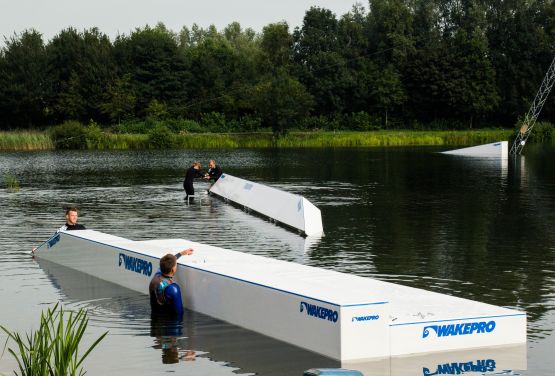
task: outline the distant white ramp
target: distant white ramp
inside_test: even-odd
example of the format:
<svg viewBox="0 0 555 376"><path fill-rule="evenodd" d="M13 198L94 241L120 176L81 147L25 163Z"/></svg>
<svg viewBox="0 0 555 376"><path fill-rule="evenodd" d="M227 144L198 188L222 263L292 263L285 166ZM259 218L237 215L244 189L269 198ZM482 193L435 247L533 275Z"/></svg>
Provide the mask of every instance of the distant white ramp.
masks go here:
<svg viewBox="0 0 555 376"><path fill-rule="evenodd" d="M293 228L300 230L308 236L316 236L323 234L323 228L320 210L308 200L302 196L294 194L268 186L243 179L227 174L222 174L220 178L211 188L210 192L254 211Z"/></svg>
<svg viewBox="0 0 555 376"><path fill-rule="evenodd" d="M502 158L508 158L508 141L502 141L476 146L442 152L444 154L456 155L474 157Z"/></svg>

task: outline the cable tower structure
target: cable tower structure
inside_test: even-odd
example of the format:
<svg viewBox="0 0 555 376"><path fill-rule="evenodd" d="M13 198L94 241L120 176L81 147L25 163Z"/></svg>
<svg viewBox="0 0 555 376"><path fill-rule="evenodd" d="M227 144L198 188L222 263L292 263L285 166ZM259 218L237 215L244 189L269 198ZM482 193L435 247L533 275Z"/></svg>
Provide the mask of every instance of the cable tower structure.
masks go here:
<svg viewBox="0 0 555 376"><path fill-rule="evenodd" d="M520 155L531 132L555 82L555 57L554 57L531 106L518 132L510 150L510 155Z"/></svg>

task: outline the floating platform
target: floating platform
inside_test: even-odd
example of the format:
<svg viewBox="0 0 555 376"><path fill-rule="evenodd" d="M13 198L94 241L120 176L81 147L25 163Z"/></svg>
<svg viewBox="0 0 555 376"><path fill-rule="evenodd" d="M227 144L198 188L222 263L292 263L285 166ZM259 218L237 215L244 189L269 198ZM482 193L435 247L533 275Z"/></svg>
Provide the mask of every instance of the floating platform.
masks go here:
<svg viewBox="0 0 555 376"><path fill-rule="evenodd" d="M442 152L444 154L456 155L472 157L500 158L508 158L508 141L502 141L471 147Z"/></svg>
<svg viewBox="0 0 555 376"><path fill-rule="evenodd" d="M234 203L254 211L260 214L287 226L301 231L308 236L315 236L322 235L323 231L321 211L307 199L299 195L294 194L268 186L243 179L227 174L223 174L210 189L210 192Z"/></svg>
<svg viewBox="0 0 555 376"><path fill-rule="evenodd" d="M195 249L194 255L180 258L175 279L182 287L183 301L187 308L297 346L339 361L349 363L396 356L520 344L526 343L526 313L518 311L381 281L229 250L181 239L135 241L91 230L58 232L35 251L36 258L48 260L139 292L147 294L149 282L158 267L160 257L190 247Z"/></svg>
<svg viewBox="0 0 555 376"><path fill-rule="evenodd" d="M180 332L178 325L158 326L156 322L151 321L151 335L179 338L176 345L182 350L194 350L202 353L213 362L234 365L243 374L257 374L266 376L301 375L301 371L316 367L321 368L346 368L360 371L366 376L384 376L469 375L484 376L484 374L515 375L527 369L527 349L525 344L449 352L436 352L427 354L375 359L359 362L342 362L307 351L291 345L234 325L228 324L193 311L186 311L183 321L184 332ZM117 323L124 325L130 317L147 322L151 319L150 310L147 299L136 299L136 292L117 285L46 260L37 259L39 265L53 285L60 290L70 302L86 302L85 308L102 312ZM104 363L93 363L88 366L90 374L99 374L117 365L117 360L111 360L116 364Z"/></svg>

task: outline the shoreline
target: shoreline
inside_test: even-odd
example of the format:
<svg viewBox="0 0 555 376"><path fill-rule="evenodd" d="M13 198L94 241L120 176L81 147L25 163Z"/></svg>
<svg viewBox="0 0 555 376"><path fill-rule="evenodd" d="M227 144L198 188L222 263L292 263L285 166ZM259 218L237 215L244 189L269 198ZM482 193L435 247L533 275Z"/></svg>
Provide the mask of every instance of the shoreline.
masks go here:
<svg viewBox="0 0 555 376"><path fill-rule="evenodd" d="M387 147L410 146L470 146L507 140L513 135L514 131L506 129L480 129L474 130L430 131L407 130L351 131L331 131L289 132L286 136L275 137L271 132L249 133L184 133L172 135L172 142L168 144L153 143L151 137L147 134L121 134L102 132L93 139L86 138L76 149L89 150L137 150L162 149L261 148L316 148L339 147ZM0 151L27 151L56 150L56 145L47 131L14 130L0 132Z"/></svg>

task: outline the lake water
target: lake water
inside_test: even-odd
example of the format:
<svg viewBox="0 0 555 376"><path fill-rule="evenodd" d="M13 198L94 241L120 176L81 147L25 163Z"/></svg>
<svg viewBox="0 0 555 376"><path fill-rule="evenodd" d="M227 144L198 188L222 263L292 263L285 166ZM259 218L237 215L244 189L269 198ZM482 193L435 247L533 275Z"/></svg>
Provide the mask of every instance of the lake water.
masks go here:
<svg viewBox="0 0 555 376"><path fill-rule="evenodd" d="M506 371L504 359L525 358L504 374L554 375L555 315L555 148L529 147L526 157L508 161L471 159L438 154L439 148L145 151L97 152L34 152L0 153L0 179L10 172L20 180L21 190L15 194L0 188L0 325L24 332L36 327L42 310L60 301L68 308L87 308L90 320L85 342L89 343L105 331L110 333L85 362L89 375L106 374L159 375L174 372L190 375L301 375L308 367L338 367L334 361L191 311L177 329L151 322L147 297L48 262L32 260L30 250L50 236L63 222L63 207L72 204L80 208L80 220L86 227L137 240L157 238L184 238L241 251L417 287L502 306L528 311L528 341L525 354L515 349L450 354L444 357L411 359L376 365L375 374L420 375L432 374L441 363L493 361L492 373ZM322 210L325 236L319 239L307 239L214 198L188 206L183 202L182 179L186 167L195 159L205 162L214 157L227 173L304 195ZM0 359L0 373L8 374L17 365L7 351ZM196 183L198 193L205 194L206 183ZM0 335L2 348L7 337Z"/></svg>

